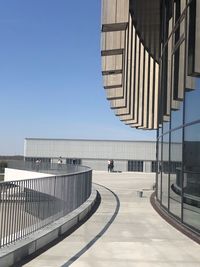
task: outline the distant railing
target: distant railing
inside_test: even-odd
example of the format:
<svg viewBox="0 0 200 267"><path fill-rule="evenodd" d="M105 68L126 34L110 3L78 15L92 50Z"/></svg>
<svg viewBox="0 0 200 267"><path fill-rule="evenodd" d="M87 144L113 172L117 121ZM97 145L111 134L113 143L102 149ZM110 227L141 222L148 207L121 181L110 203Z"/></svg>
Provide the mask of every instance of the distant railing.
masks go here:
<svg viewBox="0 0 200 267"><path fill-rule="evenodd" d="M20 239L32 233L58 219L66 215L78 207L88 199L91 193L92 179L92 172L90 168L79 166L70 166L54 164L48 164L48 170L46 164L39 164L39 170L37 165L30 166L31 163L21 162L13 162L12 164L8 164L8 167L29 170L36 170L39 172L48 172L55 175L50 177L4 182L0 182L0 247L3 247Z"/></svg>
<svg viewBox="0 0 200 267"><path fill-rule="evenodd" d="M199 171L195 171L185 170L183 172L183 181L184 193L195 196L200 197L200 173ZM181 168L177 168L176 173L176 185L180 188L182 188L182 170Z"/></svg>

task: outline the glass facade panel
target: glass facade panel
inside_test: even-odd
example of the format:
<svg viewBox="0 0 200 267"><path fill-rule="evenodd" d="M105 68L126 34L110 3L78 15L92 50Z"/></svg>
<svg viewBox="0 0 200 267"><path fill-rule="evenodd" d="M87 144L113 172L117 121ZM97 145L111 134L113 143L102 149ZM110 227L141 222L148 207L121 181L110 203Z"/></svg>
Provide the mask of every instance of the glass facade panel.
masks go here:
<svg viewBox="0 0 200 267"><path fill-rule="evenodd" d="M185 127L184 142L184 173L183 194L183 221L188 224L195 228L200 230L200 123Z"/></svg>
<svg viewBox="0 0 200 267"><path fill-rule="evenodd" d="M157 191L157 196L158 200L161 200L161 178L162 170L161 172L162 166L161 168L162 164L162 137L159 139L158 140L158 165L157 180L157 188L156 193Z"/></svg>
<svg viewBox="0 0 200 267"><path fill-rule="evenodd" d="M170 166L174 162L175 162L180 166L176 167L175 172L171 172L170 175L170 196L169 201L170 201L169 205L169 209L171 213L180 218L181 218L181 198L182 170L182 127L181 129L171 132L170 156Z"/></svg>
<svg viewBox="0 0 200 267"><path fill-rule="evenodd" d="M162 203L167 209L168 207L168 196L169 178L169 134L167 134L163 136L163 154L162 158L163 162L162 173Z"/></svg>
<svg viewBox="0 0 200 267"><path fill-rule="evenodd" d="M163 134L164 134L169 131L170 122L164 122L163 125Z"/></svg>
<svg viewBox="0 0 200 267"><path fill-rule="evenodd" d="M199 81L196 80L197 89L196 89L192 91L186 92L185 97L185 123L189 123L193 121L199 120L200 118L200 109L199 105L200 101L200 80L198 79Z"/></svg>
<svg viewBox="0 0 200 267"><path fill-rule="evenodd" d="M171 114L171 128L172 130L183 125L183 104L182 102L178 102L179 110L172 111Z"/></svg>
<svg viewBox="0 0 200 267"><path fill-rule="evenodd" d="M151 164L151 172L157 172L157 161L152 161Z"/></svg>

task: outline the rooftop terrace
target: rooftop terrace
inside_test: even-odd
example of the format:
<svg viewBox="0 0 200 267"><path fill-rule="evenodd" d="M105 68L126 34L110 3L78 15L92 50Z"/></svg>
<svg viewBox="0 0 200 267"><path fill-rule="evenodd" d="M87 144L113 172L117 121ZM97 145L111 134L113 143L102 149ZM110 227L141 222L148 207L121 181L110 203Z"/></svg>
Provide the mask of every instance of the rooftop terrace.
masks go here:
<svg viewBox="0 0 200 267"><path fill-rule="evenodd" d="M109 266L122 267L149 267L153 266L165 267L169 266L184 267L200 267L200 249L199 245L177 230L160 217L152 207L150 203L150 196L152 193L152 187L155 178L154 174L134 173L117 173L93 172L93 181L100 195L100 204L95 212L89 219L70 235L58 242L39 255L35 255L22 263L18 266L34 267L37 266L44 267L49 266L56 267L60 266L65 267L71 265L75 267L89 267L100 266L105 267ZM138 196L137 191L143 189L144 194L142 198Z"/></svg>

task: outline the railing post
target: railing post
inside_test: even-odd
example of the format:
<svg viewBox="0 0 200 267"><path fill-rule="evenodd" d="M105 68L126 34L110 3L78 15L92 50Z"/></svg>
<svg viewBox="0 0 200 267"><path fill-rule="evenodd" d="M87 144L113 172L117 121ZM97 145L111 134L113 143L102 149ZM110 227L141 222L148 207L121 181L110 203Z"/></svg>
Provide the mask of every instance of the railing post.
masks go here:
<svg viewBox="0 0 200 267"><path fill-rule="evenodd" d="M24 237L57 219L67 214L79 206L88 198L91 191L91 171L85 168L78 166L66 166L66 174L63 174L65 168L63 164L62 171L57 169L57 175L55 176L35 179L11 181L12 182L0 182L0 248L6 245ZM19 169L30 169L35 168L35 164L23 162L23 166L19 164ZM47 164L41 164L40 167L48 167ZM12 168L17 168L12 162Z"/></svg>

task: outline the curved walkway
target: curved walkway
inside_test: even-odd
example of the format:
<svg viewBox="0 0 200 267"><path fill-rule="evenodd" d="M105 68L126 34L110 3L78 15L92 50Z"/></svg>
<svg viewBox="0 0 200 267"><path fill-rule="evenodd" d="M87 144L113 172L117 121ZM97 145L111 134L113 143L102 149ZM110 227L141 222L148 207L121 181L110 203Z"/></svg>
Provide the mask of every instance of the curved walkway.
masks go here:
<svg viewBox="0 0 200 267"><path fill-rule="evenodd" d="M116 267L161 267L177 267L200 267L200 246L179 232L160 217L153 209L150 204L149 198L152 192L151 189L155 178L153 174L135 173L116 173L94 172L93 177L93 182L97 183L96 188L99 192L101 196L101 203L94 215L79 228L69 236L59 243L31 261L21 266L32 267L65 267L69 266L80 267L107 267L111 266ZM145 189L143 198L137 196L137 189Z"/></svg>

